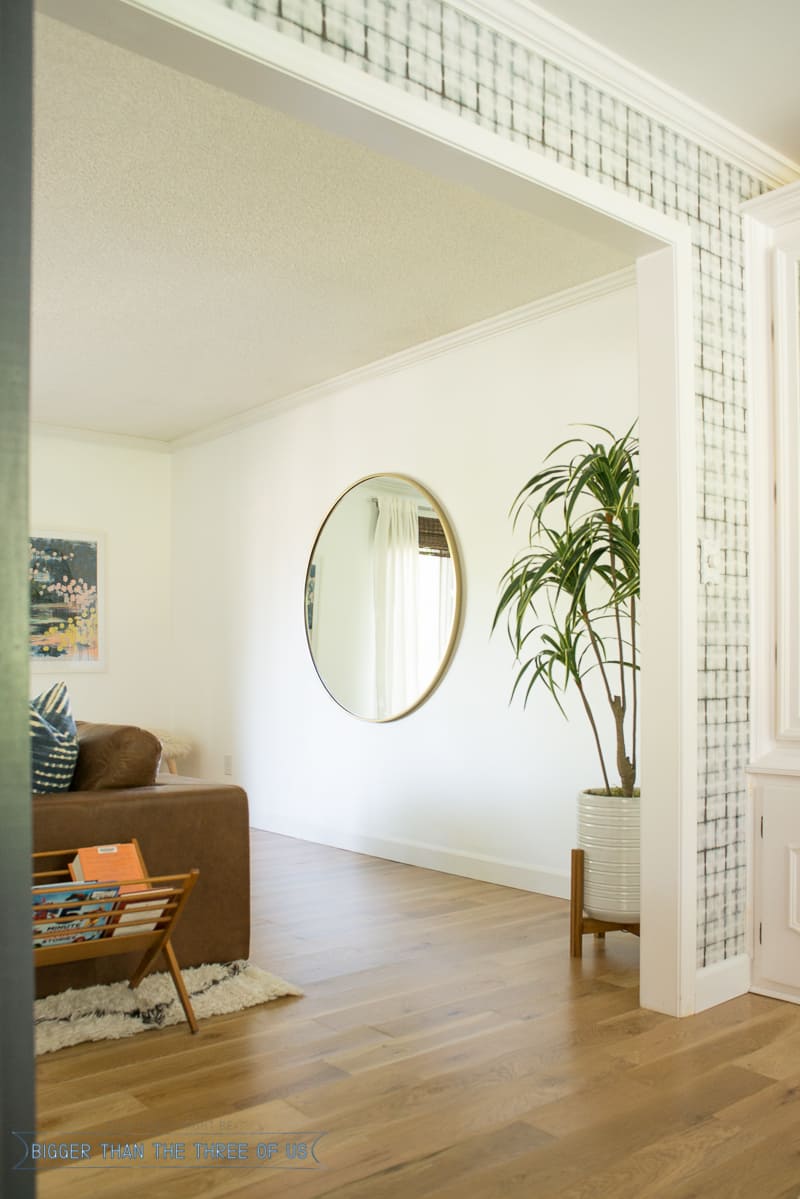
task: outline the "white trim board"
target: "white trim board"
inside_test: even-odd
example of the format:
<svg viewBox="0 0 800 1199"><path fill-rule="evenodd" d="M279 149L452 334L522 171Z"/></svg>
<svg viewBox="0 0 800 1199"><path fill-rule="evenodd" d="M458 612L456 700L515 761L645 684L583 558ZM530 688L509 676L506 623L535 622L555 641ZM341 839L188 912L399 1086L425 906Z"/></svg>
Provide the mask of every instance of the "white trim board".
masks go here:
<svg viewBox="0 0 800 1199"><path fill-rule="evenodd" d="M758 986L751 986L752 993L761 995L790 1003L800 1004L800 994L790 989L774 989Z"/></svg>
<svg viewBox="0 0 800 1199"><path fill-rule="evenodd" d="M756 222L771 228L778 229L797 220L798 206L800 202L800 179L775 192L746 201L739 207L742 213Z"/></svg>
<svg viewBox="0 0 800 1199"><path fill-rule="evenodd" d="M746 954L742 954L697 970L695 986L695 1009L698 1013L718 1004L726 1002L750 991L751 967L750 957Z"/></svg>
<svg viewBox="0 0 800 1199"><path fill-rule="evenodd" d="M574 308L636 285L636 268L630 267L559 292L421 343L298 391L263 404L176 439L169 444L170 448L178 450L206 442L248 426L273 418L289 410L357 385L366 383L396 373L463 347L545 319L568 308Z"/></svg>
<svg viewBox="0 0 800 1199"><path fill-rule="evenodd" d="M31 420L30 430L32 435L112 446L123 449L167 454L171 452L171 444L167 441L128 434L57 425Z"/></svg>
<svg viewBox="0 0 800 1199"><path fill-rule="evenodd" d="M429 843L403 839L388 838L301 821L268 817L266 825L262 817L257 827L270 832L336 848L486 882L565 899L569 899L570 883L568 874L555 872L521 862L509 861L489 855L469 853Z"/></svg>
<svg viewBox="0 0 800 1199"><path fill-rule="evenodd" d="M641 540L641 660L649 664L641 676L641 822L641 900L640 1005L677 1016L694 1013L697 930L697 664L696 511L693 335L691 305L691 253L684 240L641 258L637 262Z"/></svg>

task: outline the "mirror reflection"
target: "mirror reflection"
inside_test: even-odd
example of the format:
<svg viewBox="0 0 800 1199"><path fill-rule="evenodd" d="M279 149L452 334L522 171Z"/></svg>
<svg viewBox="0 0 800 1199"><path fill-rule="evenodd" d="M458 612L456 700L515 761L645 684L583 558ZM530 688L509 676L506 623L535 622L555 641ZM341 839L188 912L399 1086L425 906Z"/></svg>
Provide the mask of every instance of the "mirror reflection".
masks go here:
<svg viewBox="0 0 800 1199"><path fill-rule="evenodd" d="M455 643L460 609L460 570L454 539L446 518L433 497L415 481L394 475L378 475L359 481L342 496L329 513L313 547L306 578L305 615L308 643L318 676L335 701L354 715L376 721L392 721L416 708L433 690L447 665Z"/></svg>

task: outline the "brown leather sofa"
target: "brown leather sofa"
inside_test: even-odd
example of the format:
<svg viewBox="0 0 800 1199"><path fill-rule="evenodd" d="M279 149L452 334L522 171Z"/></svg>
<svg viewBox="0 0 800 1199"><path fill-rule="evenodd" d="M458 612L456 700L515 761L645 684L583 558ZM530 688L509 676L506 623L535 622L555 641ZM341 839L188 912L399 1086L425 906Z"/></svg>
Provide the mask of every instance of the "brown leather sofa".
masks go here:
<svg viewBox="0 0 800 1199"><path fill-rule="evenodd" d="M247 795L240 787L190 781L158 781L157 770L162 746L154 735L134 727L78 723L79 753L72 791L33 797L33 832L35 852L138 840L150 875L185 872L197 866L200 876L175 932L173 943L180 967L249 957L250 931L249 820ZM37 969L37 994L41 995L130 977L135 956L119 955ZM166 968L162 961L155 968Z"/></svg>

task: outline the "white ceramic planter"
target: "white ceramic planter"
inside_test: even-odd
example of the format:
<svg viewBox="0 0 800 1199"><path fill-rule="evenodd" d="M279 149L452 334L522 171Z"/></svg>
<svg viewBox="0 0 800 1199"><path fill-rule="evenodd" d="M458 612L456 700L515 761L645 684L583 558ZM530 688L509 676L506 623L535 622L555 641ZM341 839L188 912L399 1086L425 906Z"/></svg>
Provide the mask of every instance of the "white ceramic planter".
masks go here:
<svg viewBox="0 0 800 1199"><path fill-rule="evenodd" d="M578 798L578 847L584 851L584 909L587 915L600 919L619 922L635 922L639 920L640 891L640 797L604 796L581 792Z"/></svg>

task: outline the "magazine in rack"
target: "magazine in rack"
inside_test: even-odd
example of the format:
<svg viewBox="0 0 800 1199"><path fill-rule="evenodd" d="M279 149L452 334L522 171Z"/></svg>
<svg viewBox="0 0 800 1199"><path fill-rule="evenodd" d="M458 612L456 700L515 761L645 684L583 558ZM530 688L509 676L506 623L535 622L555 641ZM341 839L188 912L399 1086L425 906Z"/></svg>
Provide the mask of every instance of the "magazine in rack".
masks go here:
<svg viewBox="0 0 800 1199"><path fill-rule="evenodd" d="M108 916L115 908L120 887L113 885L103 885L91 889L41 884L32 887L34 947L83 942L97 939L106 934Z"/></svg>

